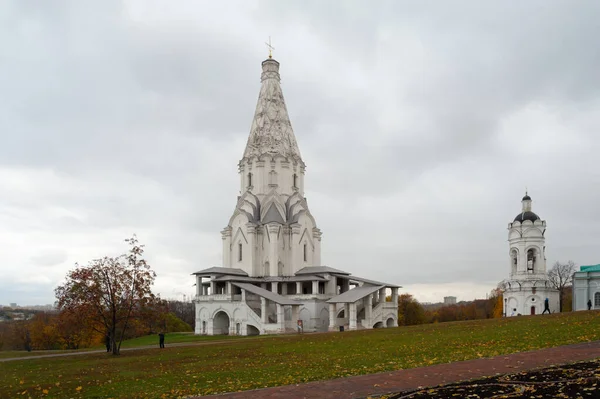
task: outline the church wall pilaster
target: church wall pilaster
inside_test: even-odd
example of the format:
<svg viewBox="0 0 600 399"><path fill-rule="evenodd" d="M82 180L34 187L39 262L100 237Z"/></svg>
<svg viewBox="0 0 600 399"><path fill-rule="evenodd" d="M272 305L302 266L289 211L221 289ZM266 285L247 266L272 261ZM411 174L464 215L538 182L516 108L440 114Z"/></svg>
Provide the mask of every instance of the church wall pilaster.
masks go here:
<svg viewBox="0 0 600 399"><path fill-rule="evenodd" d="M269 251L265 251L264 245L265 243L265 236L264 229L261 225L256 228L256 250L255 248L256 258L257 276L261 276L265 275L264 270L264 265L266 261L266 253Z"/></svg>
<svg viewBox="0 0 600 399"><path fill-rule="evenodd" d="M223 249L223 267L231 267L231 239L232 231L230 227L226 227L221 233L222 237Z"/></svg>
<svg viewBox="0 0 600 399"><path fill-rule="evenodd" d="M292 275L305 266L302 258L303 254L303 249L299 242L301 230L301 224L295 223L290 226L291 227L290 238L290 270Z"/></svg>
<svg viewBox="0 0 600 399"><path fill-rule="evenodd" d="M314 253L312 261L312 266L321 266L321 238L322 234L319 228L313 228L314 248Z"/></svg>
<svg viewBox="0 0 600 399"><path fill-rule="evenodd" d="M238 171L240 179L240 194L245 192L246 191L245 186L245 182L244 178L245 174L245 168L242 162L241 161L238 165Z"/></svg>
<svg viewBox="0 0 600 399"><path fill-rule="evenodd" d="M305 170L305 166L303 165L300 166L299 181L299 190L301 195L304 196L304 186Z"/></svg>
<svg viewBox="0 0 600 399"><path fill-rule="evenodd" d="M258 192L262 193L266 192L266 188L267 184L265 177L265 163L263 160L259 160L255 162L255 170L257 181L257 187L258 189L254 192Z"/></svg>
<svg viewBox="0 0 600 399"><path fill-rule="evenodd" d="M269 224L267 227L269 238L269 254L270 276L278 276L278 264L279 260L278 253L278 241L279 225L275 224Z"/></svg>
<svg viewBox="0 0 600 399"><path fill-rule="evenodd" d="M247 235L248 243L249 250L247 251L250 256L246 263L248 272L250 276L258 276L257 272L257 268L256 245L256 226L252 223L247 223L246 226Z"/></svg>

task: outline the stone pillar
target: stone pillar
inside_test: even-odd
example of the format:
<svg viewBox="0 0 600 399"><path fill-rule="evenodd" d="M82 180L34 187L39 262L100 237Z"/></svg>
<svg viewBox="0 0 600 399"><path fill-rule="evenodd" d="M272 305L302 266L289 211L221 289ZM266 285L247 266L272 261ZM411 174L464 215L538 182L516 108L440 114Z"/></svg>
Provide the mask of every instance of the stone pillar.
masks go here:
<svg viewBox="0 0 600 399"><path fill-rule="evenodd" d="M386 288L384 287L379 290L379 294L380 302L385 302L386 300Z"/></svg>
<svg viewBox="0 0 600 399"><path fill-rule="evenodd" d="M242 289L241 290L241 300L244 304L246 301L246 290Z"/></svg>
<svg viewBox="0 0 600 399"><path fill-rule="evenodd" d="M291 315L293 323L296 324L299 319L299 305L292 305L292 315Z"/></svg>
<svg viewBox="0 0 600 399"><path fill-rule="evenodd" d="M261 322L265 324L268 323L267 312L267 307L266 298L262 297L261 298Z"/></svg>
<svg viewBox="0 0 600 399"><path fill-rule="evenodd" d="M321 264L321 240L322 234L320 230L320 229L316 228L313 228L314 247L313 262L313 266L320 266Z"/></svg>
<svg viewBox="0 0 600 399"><path fill-rule="evenodd" d="M365 313L365 323L367 324L367 328L372 328L373 326L372 314L373 304L373 294L371 294L366 298Z"/></svg>
<svg viewBox="0 0 600 399"><path fill-rule="evenodd" d="M260 266L257 261L256 252L256 226L252 223L247 223L246 226L248 243L250 260L243 259L243 263L249 266L249 275L252 277L259 276L260 270L259 271Z"/></svg>
<svg viewBox="0 0 600 399"><path fill-rule="evenodd" d="M287 295L288 288L288 284L285 282L280 283L282 284L282 295Z"/></svg>
<svg viewBox="0 0 600 399"><path fill-rule="evenodd" d="M296 290L297 294L302 294L302 282L298 281L297 283L296 281Z"/></svg>
<svg viewBox="0 0 600 399"><path fill-rule="evenodd" d="M223 250L223 267L231 267L231 257L230 259L231 251L231 238L232 232L230 227L228 227L221 231L222 236Z"/></svg>
<svg viewBox="0 0 600 399"><path fill-rule="evenodd" d="M271 281L271 291L274 293L278 293L278 282L273 281L272 283Z"/></svg>
<svg viewBox="0 0 600 399"><path fill-rule="evenodd" d="M201 328L202 322L198 317L196 317L195 322L195 332L194 330L195 335L199 335L202 334Z"/></svg>
<svg viewBox="0 0 600 399"><path fill-rule="evenodd" d="M337 294L336 290L337 284L337 277L333 275L329 275L329 280L326 284L326 293L330 295L335 295Z"/></svg>
<svg viewBox="0 0 600 399"><path fill-rule="evenodd" d="M202 295L202 277L200 276L196 276L196 295L198 296Z"/></svg>
<svg viewBox="0 0 600 399"><path fill-rule="evenodd" d="M356 306L356 302L349 304L349 330L356 330L357 328L357 317Z"/></svg>
<svg viewBox="0 0 600 399"><path fill-rule="evenodd" d="M213 324L213 318L209 318L207 325L207 332L206 330L207 335L214 335Z"/></svg>
<svg viewBox="0 0 600 399"><path fill-rule="evenodd" d="M522 243L519 244L519 249L520 261L518 266L518 272L525 273L527 273L527 254L525 250L525 245Z"/></svg>
<svg viewBox="0 0 600 399"><path fill-rule="evenodd" d="M213 279L214 276L211 276L210 281L210 289L211 295L215 295L216 294L215 290L216 286L216 284Z"/></svg>
<svg viewBox="0 0 600 399"><path fill-rule="evenodd" d="M233 287L232 283L228 281L226 284L226 293L229 297L230 300L233 300Z"/></svg>
<svg viewBox="0 0 600 399"><path fill-rule="evenodd" d="M318 294L319 282L320 281L312 281L312 293L313 295Z"/></svg>
<svg viewBox="0 0 600 399"><path fill-rule="evenodd" d="M336 327L336 305L331 303L329 305L329 331L334 331Z"/></svg>
<svg viewBox="0 0 600 399"><path fill-rule="evenodd" d="M282 330L283 332L285 329L285 324L284 309L283 305L278 304L276 305L277 311L277 320L278 328Z"/></svg>
<svg viewBox="0 0 600 399"><path fill-rule="evenodd" d="M279 260L278 253L278 239L279 225L275 224L269 224L267 227L270 242L269 245L269 256L270 276L278 276L278 264Z"/></svg>
<svg viewBox="0 0 600 399"><path fill-rule="evenodd" d="M398 304L398 288L393 288L391 289L392 293L391 297L392 303Z"/></svg>

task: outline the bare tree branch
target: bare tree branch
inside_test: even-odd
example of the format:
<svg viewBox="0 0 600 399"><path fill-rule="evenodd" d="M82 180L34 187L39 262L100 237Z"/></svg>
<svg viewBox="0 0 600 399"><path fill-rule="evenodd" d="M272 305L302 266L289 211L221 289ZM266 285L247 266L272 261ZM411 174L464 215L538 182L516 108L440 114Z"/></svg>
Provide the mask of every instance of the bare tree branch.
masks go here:
<svg viewBox="0 0 600 399"><path fill-rule="evenodd" d="M555 289L559 290L559 308L562 313L563 309L563 301L566 291L572 284L573 275L576 270L576 266L573 261L569 260L567 263L555 262L551 269L547 273L548 279L551 284Z"/></svg>

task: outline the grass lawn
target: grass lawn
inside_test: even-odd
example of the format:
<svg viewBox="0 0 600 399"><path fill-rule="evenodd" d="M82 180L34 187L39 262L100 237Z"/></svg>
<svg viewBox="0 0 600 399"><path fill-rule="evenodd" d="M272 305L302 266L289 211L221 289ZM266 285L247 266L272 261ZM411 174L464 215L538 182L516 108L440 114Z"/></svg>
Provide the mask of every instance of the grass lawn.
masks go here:
<svg viewBox="0 0 600 399"><path fill-rule="evenodd" d="M258 388L408 368L484 357L600 339L600 312L575 312L553 315L461 322L338 333L264 337L260 339L234 339L229 342L203 346L155 348L124 352L117 357L101 353L69 357L23 360L0 363L0 395L7 397L53 397L156 398L209 394Z"/></svg>
<svg viewBox="0 0 600 399"><path fill-rule="evenodd" d="M198 336L191 332L180 332L178 333L167 333L165 337L166 344L179 343L190 343L217 340L242 339L247 339L250 337L228 336ZM74 350L35 350L30 352L22 351L0 351L0 359L7 358L24 357L44 355L55 354L104 350L106 346L100 345L99 346ZM131 348L147 346L158 346L158 335L150 335L129 340L123 341L121 348Z"/></svg>
<svg viewBox="0 0 600 399"><path fill-rule="evenodd" d="M181 332L177 333L165 333L165 343L166 345L174 343L189 343L206 341L217 340L240 339L247 339L251 337L229 336L204 336L196 335L192 332ZM121 348L130 348L143 346L154 345L158 347L159 341L158 335L150 335L128 340L123 342Z"/></svg>

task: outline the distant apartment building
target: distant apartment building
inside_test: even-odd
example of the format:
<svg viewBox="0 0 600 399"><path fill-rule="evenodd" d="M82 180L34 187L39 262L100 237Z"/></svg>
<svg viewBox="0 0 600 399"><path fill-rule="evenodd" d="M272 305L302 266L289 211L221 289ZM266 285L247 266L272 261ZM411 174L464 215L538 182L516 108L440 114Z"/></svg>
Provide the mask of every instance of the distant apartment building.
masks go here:
<svg viewBox="0 0 600 399"><path fill-rule="evenodd" d="M444 305L452 305L457 303L457 297L455 296L445 296L444 299Z"/></svg>

